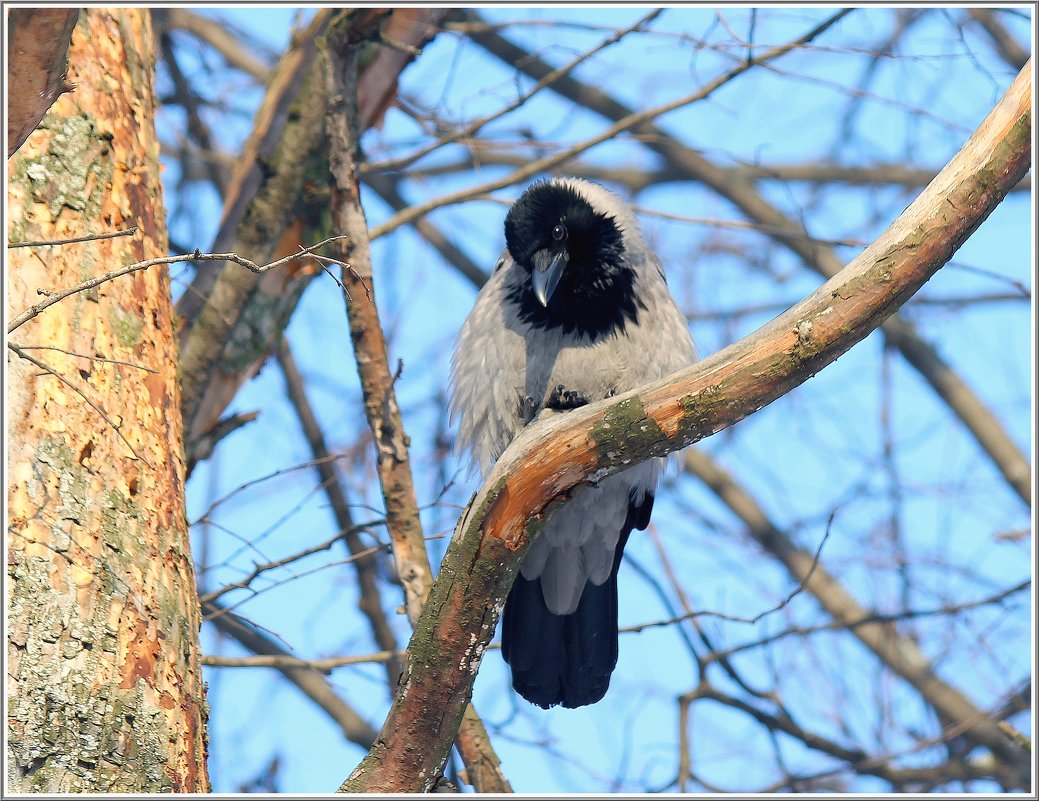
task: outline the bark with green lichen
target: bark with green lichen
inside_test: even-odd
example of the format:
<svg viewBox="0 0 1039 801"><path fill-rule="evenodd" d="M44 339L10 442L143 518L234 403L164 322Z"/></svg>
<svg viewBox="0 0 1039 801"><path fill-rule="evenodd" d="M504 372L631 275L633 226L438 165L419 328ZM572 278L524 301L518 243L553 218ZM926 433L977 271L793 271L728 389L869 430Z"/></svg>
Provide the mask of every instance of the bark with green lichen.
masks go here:
<svg viewBox="0 0 1039 801"><path fill-rule="evenodd" d="M372 750L339 789L346 792L413 792L430 790L447 757L483 655L522 557L553 507L589 484L651 457L666 455L743 419L810 378L882 324L945 263L1028 170L1031 162L1031 74L1028 64L992 112L956 156L907 210L861 255L804 300L751 335L689 368L648 386L528 426L511 443L461 517L410 643L400 690ZM988 719L976 721L967 733L1028 784L1031 755Z"/></svg>
<svg viewBox="0 0 1039 801"><path fill-rule="evenodd" d="M15 330L11 340L40 365L8 350L8 639L7 644L8 788L15 792L207 792L205 721L207 712L198 653L199 612L184 509L183 466L172 308L167 272L154 268L72 296ZM135 236L9 251L7 310L14 315L38 299L37 290L64 288L124 263L165 255L167 246L154 126L153 59L148 11L93 9L83 13L71 39L69 77L78 90L61 96L10 162L8 235L11 240L52 240L138 227Z"/></svg>
<svg viewBox="0 0 1039 801"><path fill-rule="evenodd" d="M326 239L330 221L325 177L329 169L323 120L327 103L323 72L312 63L317 39L323 34L332 11L314 19L305 37L283 59L275 75L291 72L295 75L272 80L272 90L281 94L270 102L287 107L287 113L258 113L254 132L255 152L248 146L238 169L255 173L255 178L240 181L226 199L224 220L213 250L229 250L261 263L294 253L300 245ZM257 372L276 346L307 284L320 270L312 259L302 268L290 265L258 276L230 263L199 273L177 307L184 320L181 369L185 426L189 443L213 427L240 387ZM349 12L348 23L364 44L360 123L363 130L375 123L396 96L396 80L413 55L378 44L380 25L390 39L418 48L430 40L446 10L436 9L366 9Z"/></svg>

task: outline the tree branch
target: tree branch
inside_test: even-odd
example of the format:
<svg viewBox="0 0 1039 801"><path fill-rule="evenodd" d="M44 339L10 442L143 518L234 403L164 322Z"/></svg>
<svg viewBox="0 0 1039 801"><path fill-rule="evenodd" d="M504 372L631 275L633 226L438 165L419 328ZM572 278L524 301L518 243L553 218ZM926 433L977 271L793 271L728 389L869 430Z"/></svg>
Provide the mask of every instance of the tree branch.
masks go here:
<svg viewBox="0 0 1039 801"><path fill-rule="evenodd" d="M256 57L249 43L243 41L228 31L224 24L184 8L173 7L167 10L166 26L170 29L178 29L190 34L214 48L229 66L243 71L262 83L268 82L271 76L272 70L263 60Z"/></svg>
<svg viewBox="0 0 1039 801"><path fill-rule="evenodd" d="M360 201L357 165L359 143L358 82L357 60L360 41L349 25L349 14L345 14L330 25L327 53L327 89L330 102L327 125L329 135L333 228L348 237L349 245L342 246L343 279L350 332L364 396L366 414L376 448L378 473L386 508L387 526L391 538L398 572L404 587L407 612L413 624L419 617L433 577L424 542L408 452L410 442L403 425L394 390L395 376L390 373L386 346L374 296L373 274L367 225ZM464 728L452 727L451 740L457 735L460 749L479 792L511 792L510 786L502 773L485 729L472 707L465 703L458 713L465 718Z"/></svg>
<svg viewBox="0 0 1039 801"><path fill-rule="evenodd" d="M749 70L778 58L815 39L850 11L842 10L802 36L785 44L770 49L759 56L754 57L723 73L693 93L643 111L631 111L594 136L551 155L531 161L506 176L410 207L373 229L370 234L372 239L378 238L440 207L459 203L489 191L521 182L567 161L597 145L615 138L618 134L631 130L638 131L659 116L707 98L728 83ZM551 87L558 90L559 86L575 80L569 75L557 76Z"/></svg>
<svg viewBox="0 0 1039 801"><path fill-rule="evenodd" d="M923 340L912 325L898 316L892 316L883 326L884 335L901 351L907 360L925 379L965 425L1017 495L1027 504L1031 504L1031 468L1026 458L995 417L972 391L944 361L933 346ZM644 122L632 129L645 137L645 144L661 156L669 168L706 185L738 207L749 219L780 233L771 233L772 238L784 245L814 270L829 279L841 269L842 262L831 249L805 239L803 228L764 198L751 183L742 180L680 143L653 122ZM551 89L586 108L615 121L629 118L633 111L599 89L579 82L571 76L565 76L552 84ZM550 66L498 35L474 34L474 40L494 55L536 79L551 70ZM479 16L473 11L458 11L466 19L480 21Z"/></svg>
<svg viewBox="0 0 1039 801"><path fill-rule="evenodd" d="M326 172L323 127L327 97L322 73L311 62L316 42L334 10L322 9L279 64L231 183L217 244L238 251L271 255L280 244L289 247L327 226L325 203L310 196L315 177ZM312 274L272 275L260 281L227 268L199 272L177 307L186 324L181 338L183 402L187 440L214 423L243 383L256 373L276 344ZM360 38L367 38L365 67L359 82L361 130L374 125L394 98L398 77L411 59L415 45L424 45L434 35L444 9L364 9L353 18ZM408 52L375 43L380 24L384 33L409 44ZM265 324L257 331L256 320Z"/></svg>
<svg viewBox="0 0 1039 801"><path fill-rule="evenodd" d="M337 724L346 739L368 749L374 741L376 732L358 713L341 698L326 678L312 666L297 666L287 651L237 615L212 602L203 604L203 612L209 621L220 631L238 642L254 654L276 657L281 661L274 665L285 677L305 694Z"/></svg>
<svg viewBox="0 0 1039 801"><path fill-rule="evenodd" d="M1027 783L1027 771L1021 775L1021 753L1012 747L995 722L955 687L947 683L934 673L931 664L914 640L899 633L891 621L870 613L859 605L834 576L816 563L811 553L797 547L784 532L774 525L744 489L703 451L691 448L685 454L686 469L701 479L747 526L748 532L760 546L776 557L799 585L804 587L837 622L849 631L883 663L913 686L946 724L959 727L973 743L989 748Z"/></svg>
<svg viewBox="0 0 1039 801"><path fill-rule="evenodd" d="M1028 53L999 21L992 8L973 8L968 10L969 15L981 26L988 35L997 51L1006 63L1014 69L1019 70L1025 65L1029 57Z"/></svg>
<svg viewBox="0 0 1039 801"><path fill-rule="evenodd" d="M470 694L482 655L493 635L499 613L526 549L550 512L582 483L594 482L648 458L673 452L741 420L805 381L875 329L932 276L982 222L1031 165L1031 73L1025 69L964 147L908 209L862 254L802 302L751 335L690 368L639 389L526 427L506 450L462 516L411 641L401 690L371 751L340 789L355 792L429 791L444 763ZM439 712L434 726L427 720L432 709Z"/></svg>
<svg viewBox="0 0 1039 801"><path fill-rule="evenodd" d="M387 684L392 694L402 670L400 660L396 657L397 645L396 637L384 614L376 574L376 555L363 543L355 526L345 492L316 416L307 396L302 379L287 341L283 339L277 351L277 358L285 379L289 396L315 460L315 464L338 527L343 533L343 538L350 553L354 557L359 593L358 607L368 621L374 640L379 648L392 655L386 662Z"/></svg>
<svg viewBox="0 0 1039 801"><path fill-rule="evenodd" d="M262 274L312 254L316 250L336 240L335 236L312 245L299 248L297 252L271 262L262 265L235 253L202 253L197 250L193 253L149 259L123 266L86 280L74 286L58 291L38 289L36 293L46 296L45 300L31 306L15 317L8 325L7 332L10 333L48 308L70 296L96 287L111 280L152 267L190 261L228 261L246 268L251 273Z"/></svg>

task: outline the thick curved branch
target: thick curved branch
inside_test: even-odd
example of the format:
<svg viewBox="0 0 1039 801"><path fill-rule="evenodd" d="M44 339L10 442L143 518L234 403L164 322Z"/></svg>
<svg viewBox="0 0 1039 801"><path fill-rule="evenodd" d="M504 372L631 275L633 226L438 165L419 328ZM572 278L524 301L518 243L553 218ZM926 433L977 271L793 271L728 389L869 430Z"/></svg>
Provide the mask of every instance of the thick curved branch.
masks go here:
<svg viewBox="0 0 1039 801"><path fill-rule="evenodd" d="M874 330L944 265L1030 166L1031 118L1031 72L1025 69L964 147L907 210L855 260L800 303L753 334L688 369L624 395L554 417L525 429L504 453L462 517L408 648L409 656L400 691L373 748L340 790L357 792L429 791L444 762L471 692L482 655L492 637L500 610L524 553L548 513L581 484L597 481L643 460L675 451L745 418L808 379Z"/></svg>
<svg viewBox="0 0 1039 801"><path fill-rule="evenodd" d="M997 419L970 388L941 357L936 349L921 337L912 324L897 316L893 316L883 325L883 332L964 424L1016 494L1027 504L1031 504L1031 469L1028 461ZM751 220L769 231L769 235L803 260L806 265L827 278L834 276L843 264L832 249L806 238L804 229L765 198L752 183L742 180L680 143L652 121L645 121L631 129L642 136L646 145L660 155L668 168L701 182L734 204ZM552 90L588 109L614 121L628 118L633 111L596 87L579 82L571 76L564 76L550 86ZM549 65L495 33L473 34L473 40L495 56L535 79L551 70ZM475 11L460 10L455 14L471 21L482 21ZM1030 71L1030 62L1023 68Z"/></svg>

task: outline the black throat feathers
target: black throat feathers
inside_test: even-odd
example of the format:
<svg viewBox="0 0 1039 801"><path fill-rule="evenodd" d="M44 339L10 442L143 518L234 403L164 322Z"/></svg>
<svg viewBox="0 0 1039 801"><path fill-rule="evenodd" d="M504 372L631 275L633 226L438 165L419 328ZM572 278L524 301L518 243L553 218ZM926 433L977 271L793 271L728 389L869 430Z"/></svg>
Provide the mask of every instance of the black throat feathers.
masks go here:
<svg viewBox="0 0 1039 801"><path fill-rule="evenodd" d="M545 329L560 328L563 332L584 335L596 340L616 331L623 331L628 323L637 324L639 311L646 308L635 296L635 272L626 259L621 231L615 219L607 213L595 210L583 196L567 185L549 181L541 181L532 185L512 206L505 219L506 245L513 259L527 273L527 278L511 289L507 299L517 306L519 317L530 326ZM559 250L566 247L567 265L546 307L536 297L529 277L533 269L533 255L542 250Z"/></svg>

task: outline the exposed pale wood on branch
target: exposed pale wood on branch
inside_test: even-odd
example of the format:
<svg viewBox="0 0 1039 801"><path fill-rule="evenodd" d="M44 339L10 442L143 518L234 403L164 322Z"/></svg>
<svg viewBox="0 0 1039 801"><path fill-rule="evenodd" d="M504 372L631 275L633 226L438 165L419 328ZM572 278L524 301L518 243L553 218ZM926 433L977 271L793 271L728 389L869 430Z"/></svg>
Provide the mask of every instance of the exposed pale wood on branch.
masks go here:
<svg viewBox="0 0 1039 801"><path fill-rule="evenodd" d="M428 790L447 757L454 732L470 696L475 675L522 556L546 513L584 482L598 480L646 458L664 455L735 423L805 381L874 330L931 277L982 222L1031 165L1031 76L1026 68L968 142L920 196L867 250L802 302L751 335L686 370L632 392L527 427L507 449L462 517L411 641L402 688L371 751L340 789L347 791L403 792ZM1008 739L986 744L1025 772L1031 759ZM429 709L439 710L437 726L429 726Z"/></svg>
<svg viewBox="0 0 1039 801"><path fill-rule="evenodd" d="M941 357L935 347L923 339L911 324L896 315L884 322L883 332L964 424L1019 498L1026 504L1031 504L1031 468L1025 456L997 419L965 382ZM703 156L684 146L653 122L646 121L632 129L645 137L644 144L664 158L668 168L700 181L741 209L749 219L769 228L771 236L798 256L810 267L825 277L833 277L841 268L842 262L831 249L806 239L804 229L772 204L749 182L739 180ZM565 76L552 84L551 89L584 107L615 121L631 118L632 110L597 88ZM538 78L550 71L550 66L497 34L474 34L474 40L488 51L533 78ZM456 15L482 22L475 11L458 11Z"/></svg>
<svg viewBox="0 0 1039 801"><path fill-rule="evenodd" d="M409 458L410 440L406 434L394 390L396 376L389 368L388 354L374 296L373 273L367 224L360 199L357 164L360 143L358 68L359 39L346 14L331 25L328 40L327 59L328 123L333 230L350 238L341 248L340 261L352 268L342 272L349 327L363 393L366 414L377 454L377 470L386 508L387 527L392 542L397 571L405 591L405 607L412 623L418 620L433 578L424 541ZM460 711L460 721L452 729L452 741L456 736L474 786L482 792L510 792L485 728L470 704ZM440 773L432 778L431 789Z"/></svg>

